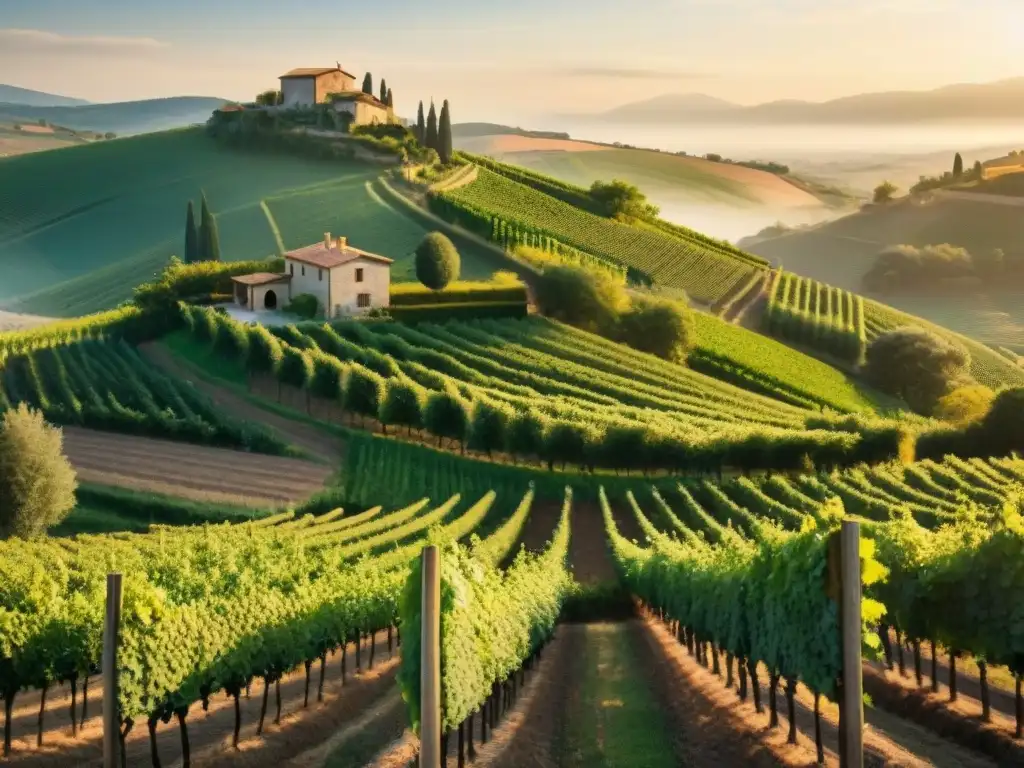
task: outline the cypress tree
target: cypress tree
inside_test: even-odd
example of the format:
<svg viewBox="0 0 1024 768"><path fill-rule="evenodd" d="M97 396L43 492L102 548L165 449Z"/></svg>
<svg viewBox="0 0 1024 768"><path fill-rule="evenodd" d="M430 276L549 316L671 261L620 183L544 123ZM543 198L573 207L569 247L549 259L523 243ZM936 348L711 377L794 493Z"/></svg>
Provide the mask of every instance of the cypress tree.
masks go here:
<svg viewBox="0 0 1024 768"><path fill-rule="evenodd" d="M386 81L383 77L380 82L380 94L379 98L381 102L386 103L388 90L386 85Z"/></svg>
<svg viewBox="0 0 1024 768"><path fill-rule="evenodd" d="M367 94L373 96L372 77L371 72L367 72L364 77L362 87L362 91Z"/></svg>
<svg viewBox="0 0 1024 768"><path fill-rule="evenodd" d="M440 116L438 131L438 145L437 149L442 163L448 164L451 161L453 148L452 139L452 130L449 107L449 103L446 99L443 104Z"/></svg>
<svg viewBox="0 0 1024 768"><path fill-rule="evenodd" d="M199 260L199 246L198 233L195 220L193 202L188 200L187 210L185 236L185 246L184 259L185 263L193 263Z"/></svg>
<svg viewBox="0 0 1024 768"><path fill-rule="evenodd" d="M199 234L199 257L201 261L220 261L220 255L219 236L216 221L209 209L205 194L203 192L201 208L201 220Z"/></svg>
<svg viewBox="0 0 1024 768"><path fill-rule="evenodd" d="M421 145L425 145L426 129L422 99L419 103L418 109L416 131L416 136L417 140Z"/></svg>
<svg viewBox="0 0 1024 768"><path fill-rule="evenodd" d="M392 91L389 87L387 90L385 102L389 108L393 108L394 106Z"/></svg>
<svg viewBox="0 0 1024 768"><path fill-rule="evenodd" d="M960 177L963 173L963 160L959 152L957 152L954 159L953 172L954 177Z"/></svg>
<svg viewBox="0 0 1024 768"><path fill-rule="evenodd" d="M425 137L425 146L431 149L438 150L438 134L437 115L432 101L428 113Z"/></svg>

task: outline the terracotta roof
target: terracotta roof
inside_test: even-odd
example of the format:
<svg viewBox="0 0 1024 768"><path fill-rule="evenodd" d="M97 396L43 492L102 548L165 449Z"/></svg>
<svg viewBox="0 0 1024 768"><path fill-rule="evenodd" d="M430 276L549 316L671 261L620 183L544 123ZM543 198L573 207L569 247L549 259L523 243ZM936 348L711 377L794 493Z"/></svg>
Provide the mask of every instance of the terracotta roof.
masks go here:
<svg viewBox="0 0 1024 768"><path fill-rule="evenodd" d="M353 91L333 92L329 94L329 98L333 101L359 101L375 105L383 109L387 109L386 104L371 94L368 94L360 90L361 91Z"/></svg>
<svg viewBox="0 0 1024 768"><path fill-rule="evenodd" d="M289 274L270 273L262 272L235 276L231 278L233 282L251 286L255 286L279 282L288 282L291 278Z"/></svg>
<svg viewBox="0 0 1024 768"><path fill-rule="evenodd" d="M288 71L278 79L289 78L307 78L311 77L315 78L327 74L340 71L343 74L354 79L354 75L338 67L330 67L326 68L298 68Z"/></svg>
<svg viewBox="0 0 1024 768"><path fill-rule="evenodd" d="M322 241L321 242L291 251L285 252L284 257L320 268L330 269L361 258L365 258L383 263L391 264L394 260L347 245L339 249L336 241L332 241L331 248L327 249Z"/></svg>
<svg viewBox="0 0 1024 768"><path fill-rule="evenodd" d="M214 111L229 112L244 111L244 107L239 104L226 104Z"/></svg>

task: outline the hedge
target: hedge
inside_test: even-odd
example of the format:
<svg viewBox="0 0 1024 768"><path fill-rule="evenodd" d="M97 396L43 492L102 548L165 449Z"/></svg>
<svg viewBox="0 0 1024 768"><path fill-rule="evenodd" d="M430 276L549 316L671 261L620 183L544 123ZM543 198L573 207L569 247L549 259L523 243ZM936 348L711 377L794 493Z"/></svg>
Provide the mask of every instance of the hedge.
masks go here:
<svg viewBox="0 0 1024 768"><path fill-rule="evenodd" d="M469 303L527 302L526 286L521 283L459 282L450 283L444 290L435 291L415 282L391 284L390 307L405 306L445 305Z"/></svg>
<svg viewBox="0 0 1024 768"><path fill-rule="evenodd" d="M388 311L394 319L403 322L429 322L440 323L450 320L521 318L527 317L527 306L524 300L516 301L487 301L444 304L427 304L391 307Z"/></svg>

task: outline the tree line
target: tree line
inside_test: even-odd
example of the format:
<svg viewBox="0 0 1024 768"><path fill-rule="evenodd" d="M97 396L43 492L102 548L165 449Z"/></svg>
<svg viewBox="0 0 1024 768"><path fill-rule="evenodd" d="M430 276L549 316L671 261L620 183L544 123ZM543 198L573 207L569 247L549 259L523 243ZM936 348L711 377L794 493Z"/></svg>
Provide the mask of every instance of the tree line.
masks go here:
<svg viewBox="0 0 1024 768"><path fill-rule="evenodd" d="M431 99L428 113L425 119L423 101L419 102L416 125L413 130L415 136L421 145L436 151L441 162L447 165L452 161L453 152L452 128L449 101L445 98L439 117L436 111L434 103Z"/></svg>

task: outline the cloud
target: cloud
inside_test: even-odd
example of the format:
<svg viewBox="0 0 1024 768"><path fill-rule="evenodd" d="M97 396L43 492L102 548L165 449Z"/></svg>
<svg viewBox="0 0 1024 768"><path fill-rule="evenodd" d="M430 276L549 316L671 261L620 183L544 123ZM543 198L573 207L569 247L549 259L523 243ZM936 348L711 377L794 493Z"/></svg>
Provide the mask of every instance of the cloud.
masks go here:
<svg viewBox="0 0 1024 768"><path fill-rule="evenodd" d="M117 52L143 52L167 48L169 44L150 37L114 36L89 36L67 35L35 29L0 28L0 46L9 50L16 47L23 51L37 52L45 50L56 51L98 52L102 51Z"/></svg>
<svg viewBox="0 0 1024 768"><path fill-rule="evenodd" d="M560 71L561 74L571 77L597 77L642 80L681 80L708 79L716 76L710 73L660 69L643 69L608 67L572 67Z"/></svg>

